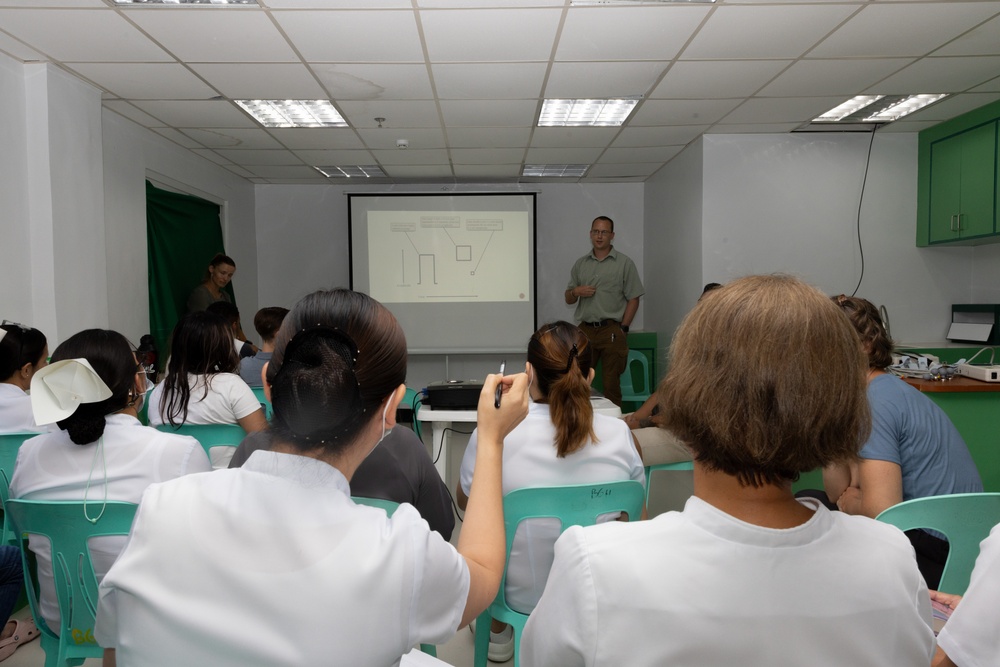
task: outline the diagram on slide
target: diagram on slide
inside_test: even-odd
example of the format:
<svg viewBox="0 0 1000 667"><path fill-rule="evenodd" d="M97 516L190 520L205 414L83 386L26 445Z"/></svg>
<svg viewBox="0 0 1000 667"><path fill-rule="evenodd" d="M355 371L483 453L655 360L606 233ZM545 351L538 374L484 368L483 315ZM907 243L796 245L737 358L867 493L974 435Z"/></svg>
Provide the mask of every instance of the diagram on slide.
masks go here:
<svg viewBox="0 0 1000 667"><path fill-rule="evenodd" d="M385 303L454 302L497 302L528 301L531 261L529 214L523 212L449 211L435 212L369 211L367 222L371 296Z"/></svg>

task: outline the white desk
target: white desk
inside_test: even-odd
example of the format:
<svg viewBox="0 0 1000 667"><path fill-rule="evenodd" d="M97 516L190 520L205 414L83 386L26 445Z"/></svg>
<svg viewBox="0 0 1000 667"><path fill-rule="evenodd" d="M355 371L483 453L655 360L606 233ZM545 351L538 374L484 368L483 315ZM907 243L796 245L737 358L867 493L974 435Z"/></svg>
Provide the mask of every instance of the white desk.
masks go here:
<svg viewBox="0 0 1000 667"><path fill-rule="evenodd" d="M477 420L477 414L475 410L465 409L435 409L420 404L416 414L416 419L422 422L430 422L432 434L431 457L437 456L435 466L442 479L447 485L448 457L448 450L447 429L451 428L454 423L468 423L475 424ZM618 418L622 416L621 409L608 399L601 397L591 398L595 413L602 414Z"/></svg>

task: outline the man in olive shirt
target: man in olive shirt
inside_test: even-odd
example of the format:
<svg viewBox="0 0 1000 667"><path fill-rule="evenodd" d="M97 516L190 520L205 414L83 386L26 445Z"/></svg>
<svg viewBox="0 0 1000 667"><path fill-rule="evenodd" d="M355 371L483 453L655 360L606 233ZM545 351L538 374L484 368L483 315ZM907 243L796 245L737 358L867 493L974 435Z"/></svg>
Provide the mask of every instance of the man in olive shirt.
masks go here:
<svg viewBox="0 0 1000 667"><path fill-rule="evenodd" d="M612 247L614 236L613 221L604 215L593 219L590 234L593 251L576 261L571 271L571 278L565 293L565 303L576 304L575 317L593 347L593 365L603 359L602 381L605 396L617 405L621 405L620 377L626 367L628 351L627 333L638 308L644 289L633 261Z"/></svg>

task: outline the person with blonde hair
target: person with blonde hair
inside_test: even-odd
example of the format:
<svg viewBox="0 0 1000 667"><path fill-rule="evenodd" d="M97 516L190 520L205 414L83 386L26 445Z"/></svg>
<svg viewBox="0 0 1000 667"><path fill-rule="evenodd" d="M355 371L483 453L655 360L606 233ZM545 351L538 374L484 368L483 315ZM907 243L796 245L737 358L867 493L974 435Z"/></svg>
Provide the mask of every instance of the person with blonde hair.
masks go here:
<svg viewBox="0 0 1000 667"><path fill-rule="evenodd" d="M530 390L531 402L528 417L505 438L503 465L503 494L521 488L633 480L644 482L644 468L627 426L622 420L594 413L590 398L590 384L594 377L591 342L579 327L564 321L543 325L528 342L526 371L531 381ZM517 529L509 558L505 591L508 604L517 611L530 613L544 589L552 561L554 544L559 535L560 523L554 519L534 519L522 523ZM471 491L476 462L478 433L473 432L463 460L457 502L462 509ZM489 651L489 659L500 662L510 659L515 647L511 629L503 623L494 622Z"/></svg>
<svg viewBox="0 0 1000 667"><path fill-rule="evenodd" d="M851 325L824 294L788 276L754 276L733 281L699 302L684 320L672 341L669 372L659 387L664 423L694 453L694 493L681 512L668 512L648 521L569 528L556 543L555 557L545 591L528 620L521 644L521 663L524 667L558 665L748 665L832 667L927 667L934 651L930 599L905 535L890 525L831 511L814 499L795 500L790 486L800 473L853 457L871 428L865 392L865 361Z"/></svg>

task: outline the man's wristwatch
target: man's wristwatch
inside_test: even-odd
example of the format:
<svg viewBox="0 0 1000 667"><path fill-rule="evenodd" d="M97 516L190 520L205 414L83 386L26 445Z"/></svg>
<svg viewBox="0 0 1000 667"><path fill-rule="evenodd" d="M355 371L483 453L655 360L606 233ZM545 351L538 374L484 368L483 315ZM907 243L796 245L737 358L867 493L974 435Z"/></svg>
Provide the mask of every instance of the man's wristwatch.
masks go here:
<svg viewBox="0 0 1000 667"><path fill-rule="evenodd" d="M622 324L620 327L623 332L628 333L629 331L629 326L627 325Z"/></svg>

